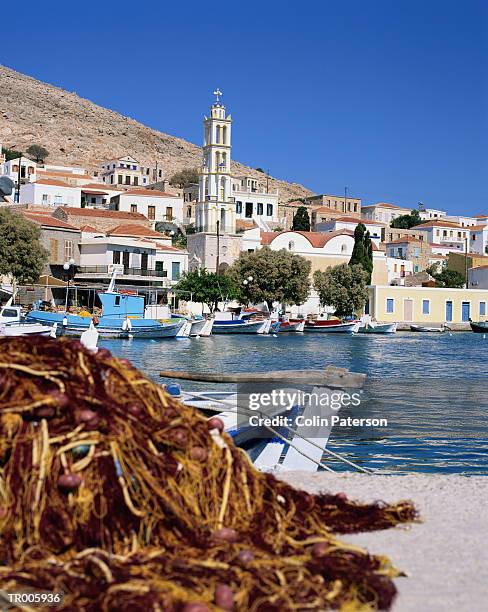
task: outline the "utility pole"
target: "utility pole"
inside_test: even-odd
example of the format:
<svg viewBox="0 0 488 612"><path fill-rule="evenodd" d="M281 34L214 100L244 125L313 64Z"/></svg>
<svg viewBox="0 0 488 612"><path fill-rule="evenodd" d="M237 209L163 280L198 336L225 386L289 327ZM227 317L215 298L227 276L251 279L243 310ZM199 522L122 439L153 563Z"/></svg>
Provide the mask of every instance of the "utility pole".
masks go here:
<svg viewBox="0 0 488 612"><path fill-rule="evenodd" d="M20 203L20 191L21 171L21 167L22 153L19 153L19 160L18 171L17 184L16 197L14 197L14 202Z"/></svg>
<svg viewBox="0 0 488 612"><path fill-rule="evenodd" d="M216 263L216 274L219 274L220 262L220 222L218 219L216 222L216 234L217 242Z"/></svg>
<svg viewBox="0 0 488 612"><path fill-rule="evenodd" d="M465 288L468 289L468 238L466 235L465 240Z"/></svg>
<svg viewBox="0 0 488 612"><path fill-rule="evenodd" d="M267 171L266 182L266 192L268 195L269 191L269 167Z"/></svg>
<svg viewBox="0 0 488 612"><path fill-rule="evenodd" d="M347 185L344 189L344 213L347 214L347 189L348 191Z"/></svg>

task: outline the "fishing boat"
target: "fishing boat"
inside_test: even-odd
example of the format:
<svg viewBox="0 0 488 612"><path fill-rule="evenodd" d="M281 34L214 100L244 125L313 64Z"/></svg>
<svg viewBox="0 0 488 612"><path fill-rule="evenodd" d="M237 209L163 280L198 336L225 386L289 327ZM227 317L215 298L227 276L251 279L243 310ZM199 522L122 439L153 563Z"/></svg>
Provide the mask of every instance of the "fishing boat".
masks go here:
<svg viewBox="0 0 488 612"><path fill-rule="evenodd" d="M331 318L319 317L316 319L309 319L305 322L304 331L306 332L329 333L354 333L359 328L359 321L347 321L345 322L337 318Z"/></svg>
<svg viewBox="0 0 488 612"><path fill-rule="evenodd" d="M214 319L212 331L215 334L268 334L271 329L272 322L270 318L257 311L247 311L240 314L229 312L219 313L218 317Z"/></svg>
<svg viewBox="0 0 488 612"><path fill-rule="evenodd" d="M410 331L414 332L431 333L443 333L449 331L451 331L450 330L449 326L443 325L439 327L428 326L414 325L410 325Z"/></svg>
<svg viewBox="0 0 488 612"><path fill-rule="evenodd" d="M20 306L15 306L11 305L12 297L0 311L0 337L33 336L43 336L56 335L56 328L52 325L45 325L38 323L30 323L25 321L22 317L22 311Z"/></svg>
<svg viewBox="0 0 488 612"><path fill-rule="evenodd" d="M286 333L295 332L299 333L304 331L305 325L305 319L296 319L280 318L279 322L278 320L277 331L280 333Z"/></svg>
<svg viewBox="0 0 488 612"><path fill-rule="evenodd" d="M369 315L364 315L360 320L358 328L355 333L364 334L389 334L396 333L397 323L380 323L372 320Z"/></svg>
<svg viewBox="0 0 488 612"><path fill-rule="evenodd" d="M102 304L102 313L100 317L84 316L67 312L52 312L41 310L32 310L26 317L27 321L47 325L57 324L59 335L68 335L79 336L90 327L92 321L101 337L125 339L130 338L145 338L156 339L176 337L185 322L179 320L175 322L145 318L145 303L144 296L130 293L123 293L115 290L115 272L107 290L97 294Z"/></svg>
<svg viewBox="0 0 488 612"><path fill-rule="evenodd" d="M171 314L171 319L175 321L179 320L189 323L187 336L190 337L210 336L212 331L213 323L213 319L209 318L197 317L190 317L177 313Z"/></svg>
<svg viewBox="0 0 488 612"><path fill-rule="evenodd" d="M470 320L470 325L473 332L478 333L488 333L488 321L483 321L475 322Z"/></svg>

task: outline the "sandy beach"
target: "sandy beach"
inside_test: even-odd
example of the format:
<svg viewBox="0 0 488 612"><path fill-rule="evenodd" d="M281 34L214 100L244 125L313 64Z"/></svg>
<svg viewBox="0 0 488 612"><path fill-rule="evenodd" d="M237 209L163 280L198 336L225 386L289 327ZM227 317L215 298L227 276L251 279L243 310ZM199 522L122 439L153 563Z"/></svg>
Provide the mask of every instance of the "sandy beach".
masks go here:
<svg viewBox="0 0 488 612"><path fill-rule="evenodd" d="M408 498L414 501L421 515L422 523L387 530L340 537L350 542L367 548L369 552L388 555L393 563L409 576L394 580L399 592L393 608L394 612L469 612L485 609L488 596L488 519L486 508L488 497L488 479L483 477L467 477L456 475L432 475L382 476L378 475L287 472L278 476L294 486L315 493L319 491L343 491L353 499L365 502L381 499L389 503Z"/></svg>

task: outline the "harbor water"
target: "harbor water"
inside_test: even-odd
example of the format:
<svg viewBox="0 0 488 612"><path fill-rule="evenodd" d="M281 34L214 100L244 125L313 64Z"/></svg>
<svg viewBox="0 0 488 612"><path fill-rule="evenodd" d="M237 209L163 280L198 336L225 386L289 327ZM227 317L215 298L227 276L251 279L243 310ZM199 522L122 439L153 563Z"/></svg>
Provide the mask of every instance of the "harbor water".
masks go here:
<svg viewBox="0 0 488 612"><path fill-rule="evenodd" d="M387 418L387 427L334 427L327 447L356 462L383 471L398 473L419 472L488 475L488 337L474 333L432 334L399 333L385 336L305 333L274 336L242 335L222 335L196 339L166 340L106 340L99 343L117 356L126 358L157 383L169 382L160 378L159 371L168 369L220 373L320 368L332 365L367 374L365 400L359 409L348 408L343 416ZM183 389L202 390L206 389L231 390L232 386L182 382ZM332 468L338 470L351 469L341 463L328 462Z"/></svg>

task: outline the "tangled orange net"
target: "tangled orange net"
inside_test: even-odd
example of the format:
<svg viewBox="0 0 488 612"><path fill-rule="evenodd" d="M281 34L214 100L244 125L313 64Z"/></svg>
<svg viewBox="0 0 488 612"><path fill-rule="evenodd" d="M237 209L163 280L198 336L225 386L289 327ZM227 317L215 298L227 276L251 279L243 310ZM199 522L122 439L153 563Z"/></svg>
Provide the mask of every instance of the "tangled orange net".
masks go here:
<svg viewBox="0 0 488 612"><path fill-rule="evenodd" d="M360 505L342 495L312 495L295 489L269 475L258 472L214 419L209 421L195 410L181 404L127 362L102 349L95 355L84 349L78 341L20 337L0 340L0 583L4 590L38 589L64 592L66 598L56 610L153 610L199 612L214 610L321 610L331 608L349 610L388 609L396 593L392 578L399 574L386 559L339 541L334 534L387 528L417 518L412 503Z"/></svg>

